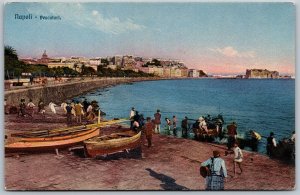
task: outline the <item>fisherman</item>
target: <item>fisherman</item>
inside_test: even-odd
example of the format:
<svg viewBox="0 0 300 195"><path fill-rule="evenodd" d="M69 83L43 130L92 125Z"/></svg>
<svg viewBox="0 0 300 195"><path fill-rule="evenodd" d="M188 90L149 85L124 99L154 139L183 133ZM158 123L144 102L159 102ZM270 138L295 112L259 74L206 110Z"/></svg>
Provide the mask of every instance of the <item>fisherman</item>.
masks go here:
<svg viewBox="0 0 300 195"><path fill-rule="evenodd" d="M176 130L177 124L177 119L175 115L174 115L172 120L173 130L173 135L176 136L177 134Z"/></svg>
<svg viewBox="0 0 300 195"><path fill-rule="evenodd" d="M82 103L83 105L83 109L85 113L87 113L87 109L90 104L87 100L86 97Z"/></svg>
<svg viewBox="0 0 300 195"><path fill-rule="evenodd" d="M72 108L72 112L71 110L72 115L76 118L75 105L75 103L76 105L75 100L72 99L70 105Z"/></svg>
<svg viewBox="0 0 300 195"><path fill-rule="evenodd" d="M169 118L167 116L165 119L166 122L166 126L169 133L171 130L171 122Z"/></svg>
<svg viewBox="0 0 300 195"><path fill-rule="evenodd" d="M227 126L228 141L227 145L228 151L230 151L234 145L235 141L236 143L237 131L237 126L235 122L232 122L231 124Z"/></svg>
<svg viewBox="0 0 300 195"><path fill-rule="evenodd" d="M144 125L145 129L145 135L147 140L148 146L149 147L153 146L152 145L152 138L154 127L154 126L151 120L151 117L147 117L146 120L145 127Z"/></svg>
<svg viewBox="0 0 300 195"><path fill-rule="evenodd" d="M134 107L132 107L130 113L129 120L130 118L130 129L133 129L134 116L136 115L136 112Z"/></svg>
<svg viewBox="0 0 300 195"><path fill-rule="evenodd" d="M154 119L155 129L155 133L160 133L161 116L160 111L158 108L157 111L154 115Z"/></svg>
<svg viewBox="0 0 300 195"><path fill-rule="evenodd" d="M145 124L145 119L143 114L140 114L138 120L138 121L140 128L144 128L143 127Z"/></svg>
<svg viewBox="0 0 300 195"><path fill-rule="evenodd" d="M30 99L28 104L27 105L28 111L30 114L32 116L34 112L34 109L35 105L32 101L32 99Z"/></svg>
<svg viewBox="0 0 300 195"><path fill-rule="evenodd" d="M56 114L55 106L58 106L52 102L50 102L49 105L50 110L55 114Z"/></svg>
<svg viewBox="0 0 300 195"><path fill-rule="evenodd" d="M234 178L236 174L236 164L238 165L241 172L240 174L242 174L243 171L242 168L243 155L242 151L239 147L237 143L234 143L234 150L233 148L234 153L234 157L233 161L234 165Z"/></svg>
<svg viewBox="0 0 300 195"><path fill-rule="evenodd" d="M212 191L223 190L224 190L224 185L225 179L223 179L227 177L227 170L225 165L225 161L221 158L220 157L220 152L216 150L214 151L213 152L213 157L200 164L202 165L200 166L210 166L211 174L206 177L206 190Z"/></svg>
<svg viewBox="0 0 300 195"><path fill-rule="evenodd" d="M42 99L40 99L38 103L38 113L41 113L45 118L45 105Z"/></svg>
<svg viewBox="0 0 300 195"><path fill-rule="evenodd" d="M21 101L19 105L19 116L20 114L23 118L25 116L26 112L26 108L25 99L21 99Z"/></svg>
<svg viewBox="0 0 300 195"><path fill-rule="evenodd" d="M207 124L204 118L202 116L200 117L199 118L199 123L200 121L199 126L200 130L205 131L208 135L208 129Z"/></svg>
<svg viewBox="0 0 300 195"><path fill-rule="evenodd" d="M66 115L67 111L66 109L67 103L66 102L62 102L61 105L61 107Z"/></svg>
<svg viewBox="0 0 300 195"><path fill-rule="evenodd" d="M251 147L253 151L257 151L257 146L260 139L261 141L261 135L253 130L250 130L251 138Z"/></svg>
<svg viewBox="0 0 300 195"><path fill-rule="evenodd" d="M138 121L136 120L134 120L132 130L136 132L138 132L140 126Z"/></svg>
<svg viewBox="0 0 300 195"><path fill-rule="evenodd" d="M188 118L186 115L185 117L182 121L181 123L182 131L182 137L187 138L188 130Z"/></svg>
<svg viewBox="0 0 300 195"><path fill-rule="evenodd" d="M267 148L267 153L270 157L274 155L274 150L277 146L276 140L274 136L274 133L272 132L270 132L270 134L268 138L267 139L267 143L266 150Z"/></svg>
<svg viewBox="0 0 300 195"><path fill-rule="evenodd" d="M80 101L77 101L74 107L75 112L76 116L76 121L77 123L81 123L82 122L82 118L83 106L78 102Z"/></svg>
<svg viewBox="0 0 300 195"><path fill-rule="evenodd" d="M71 103L67 103L66 107L65 108L66 110L67 124L71 124L72 122L72 109L73 109L71 105L69 104Z"/></svg>
<svg viewBox="0 0 300 195"><path fill-rule="evenodd" d="M293 143L295 143L296 136L295 131L293 131L291 136L290 141Z"/></svg>

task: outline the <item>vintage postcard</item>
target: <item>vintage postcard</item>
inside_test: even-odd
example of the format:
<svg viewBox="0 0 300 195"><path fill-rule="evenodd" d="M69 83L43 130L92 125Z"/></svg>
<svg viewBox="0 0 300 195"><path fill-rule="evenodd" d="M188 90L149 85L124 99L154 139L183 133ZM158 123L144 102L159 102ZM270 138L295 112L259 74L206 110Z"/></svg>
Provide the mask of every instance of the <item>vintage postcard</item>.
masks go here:
<svg viewBox="0 0 300 195"><path fill-rule="evenodd" d="M4 5L3 31L4 37L4 127L5 141L4 174L5 190L28 190L137 190L170 191L295 190L295 48L296 32L295 4L290 2L213 3L195 2L84 2L9 2Z"/></svg>

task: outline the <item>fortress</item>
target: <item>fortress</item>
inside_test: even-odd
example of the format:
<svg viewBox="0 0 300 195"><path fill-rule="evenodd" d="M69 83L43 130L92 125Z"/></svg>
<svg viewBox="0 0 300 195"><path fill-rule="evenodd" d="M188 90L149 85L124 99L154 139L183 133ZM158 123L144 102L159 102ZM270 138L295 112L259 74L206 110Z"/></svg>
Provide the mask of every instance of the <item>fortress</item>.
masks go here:
<svg viewBox="0 0 300 195"><path fill-rule="evenodd" d="M246 70L246 74L245 78L279 78L279 72L277 71L270 71L266 69L262 70L264 69L248 69Z"/></svg>

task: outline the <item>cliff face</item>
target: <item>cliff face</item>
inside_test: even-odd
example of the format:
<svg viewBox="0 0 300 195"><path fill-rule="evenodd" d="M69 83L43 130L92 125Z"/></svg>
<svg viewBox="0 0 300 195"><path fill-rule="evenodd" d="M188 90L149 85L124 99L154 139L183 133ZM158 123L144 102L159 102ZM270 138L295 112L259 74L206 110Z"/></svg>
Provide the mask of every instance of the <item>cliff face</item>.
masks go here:
<svg viewBox="0 0 300 195"><path fill-rule="evenodd" d="M247 69L246 72L246 77L244 78L279 78L279 72L275 71L270 71L266 69L262 70L264 69Z"/></svg>

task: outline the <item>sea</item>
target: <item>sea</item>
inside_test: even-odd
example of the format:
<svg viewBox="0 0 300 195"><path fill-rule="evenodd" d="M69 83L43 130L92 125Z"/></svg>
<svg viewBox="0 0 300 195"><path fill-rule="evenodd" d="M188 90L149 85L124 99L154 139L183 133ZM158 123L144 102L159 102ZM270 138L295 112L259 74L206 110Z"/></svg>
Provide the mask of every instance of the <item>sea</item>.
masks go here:
<svg viewBox="0 0 300 195"><path fill-rule="evenodd" d="M265 153L266 139L272 131L278 141L284 138L289 138L295 129L295 79L179 79L177 80L164 80L137 82L129 84L123 84L102 89L98 89L82 95L74 99L81 99L85 98L89 101L95 100L99 102L100 107L106 114L105 118L109 119L118 118L129 118L129 114L132 107L145 117L152 117L158 108L161 112L162 116L162 134L170 134L165 127L166 124L164 119L167 117L171 120L174 115L177 117L179 126L177 136L181 138L180 122L186 116L190 119L197 119L201 116L205 116L209 115L213 117L222 114L224 121L223 129L232 122L236 122L238 127L238 136L243 137L248 136L250 130L254 130L263 136L258 147L258 152ZM189 138L193 139L193 132L189 131ZM194 120L188 121L192 124Z"/></svg>

